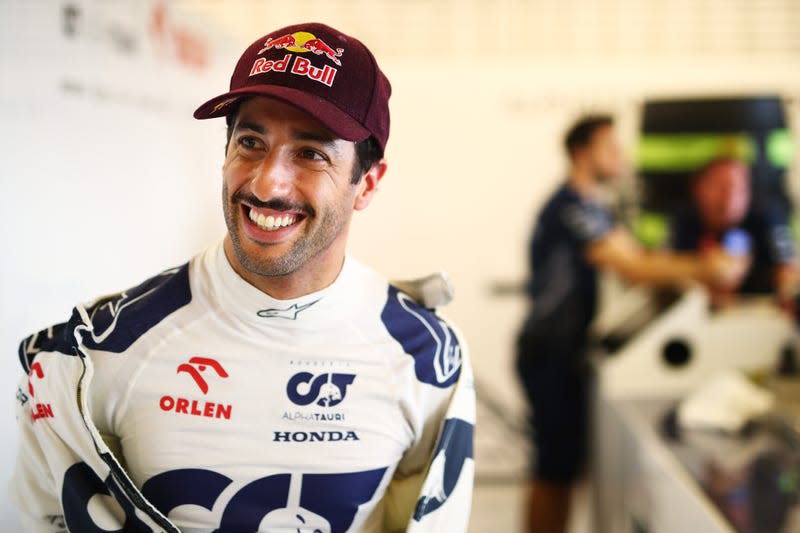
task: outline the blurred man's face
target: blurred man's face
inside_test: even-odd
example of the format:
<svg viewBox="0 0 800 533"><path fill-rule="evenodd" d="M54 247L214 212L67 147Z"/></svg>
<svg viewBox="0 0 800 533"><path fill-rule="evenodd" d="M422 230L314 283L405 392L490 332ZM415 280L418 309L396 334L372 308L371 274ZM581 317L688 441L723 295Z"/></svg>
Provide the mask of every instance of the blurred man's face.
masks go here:
<svg viewBox="0 0 800 533"><path fill-rule="evenodd" d="M749 208L751 199L750 178L748 168L743 164L736 162L725 162L711 166L703 175L697 178L692 190L694 200L706 229L719 232L724 231L739 224L745 217Z"/></svg>
<svg viewBox="0 0 800 533"><path fill-rule="evenodd" d="M618 177L622 174L624 162L621 148L614 127L610 125L598 128L594 133L591 141L587 148L587 156L593 172L597 179L604 182L612 180Z"/></svg>

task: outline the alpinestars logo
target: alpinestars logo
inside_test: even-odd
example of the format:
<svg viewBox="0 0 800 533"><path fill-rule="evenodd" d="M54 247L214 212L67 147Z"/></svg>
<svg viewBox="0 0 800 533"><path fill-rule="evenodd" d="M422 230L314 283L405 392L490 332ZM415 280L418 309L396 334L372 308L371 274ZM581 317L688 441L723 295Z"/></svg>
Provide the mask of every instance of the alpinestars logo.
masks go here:
<svg viewBox="0 0 800 533"><path fill-rule="evenodd" d="M299 314L317 303L320 300L316 300L302 305L294 304L284 309L273 308L258 310L257 315L264 318L283 318L289 320L297 320Z"/></svg>
<svg viewBox="0 0 800 533"><path fill-rule="evenodd" d="M159 407L166 412L174 412L178 414L220 419L231 419L232 405L202 400L185 398L179 396L163 395L159 401ZM228 379L229 375L223 366L215 359L206 357L191 357L188 362L178 365L177 373L185 373L191 377L204 396L209 392L209 385L204 376L206 370L210 367L219 379Z"/></svg>
<svg viewBox="0 0 800 533"><path fill-rule="evenodd" d="M113 335L126 308L136 305L139 301L147 299L150 295L156 291L157 287L149 287L149 282L141 286L119 293L98 304L91 312L90 318L92 327L86 330L90 333L92 343L96 345L104 343L109 337ZM179 272L180 268L174 268L163 272L152 280L172 276ZM88 344L90 348L95 346Z"/></svg>

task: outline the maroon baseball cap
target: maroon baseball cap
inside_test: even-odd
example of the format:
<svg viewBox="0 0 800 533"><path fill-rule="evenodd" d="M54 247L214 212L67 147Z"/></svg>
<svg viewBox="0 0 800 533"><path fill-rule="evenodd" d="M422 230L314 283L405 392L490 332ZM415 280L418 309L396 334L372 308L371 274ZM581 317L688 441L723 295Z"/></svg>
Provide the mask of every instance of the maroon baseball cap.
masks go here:
<svg viewBox="0 0 800 533"><path fill-rule="evenodd" d="M350 141L362 141L373 135L383 151L388 140L390 121L388 102L391 92L390 83L378 66L374 57L363 43L328 26L317 22L289 26L272 32L257 40L247 48L237 63L231 78L229 91L210 100L199 107L193 114L196 119L205 119L226 116L236 108L236 103L246 96L265 96L279 99L296 107L312 116L340 138Z"/></svg>

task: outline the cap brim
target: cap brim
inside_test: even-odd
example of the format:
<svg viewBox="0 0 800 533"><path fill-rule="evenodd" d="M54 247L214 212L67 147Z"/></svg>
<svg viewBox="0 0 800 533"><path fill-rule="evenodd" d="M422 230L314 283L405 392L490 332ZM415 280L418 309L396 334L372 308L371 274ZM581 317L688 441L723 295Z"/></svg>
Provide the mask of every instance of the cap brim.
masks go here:
<svg viewBox="0 0 800 533"><path fill-rule="evenodd" d="M342 139L355 142L364 140L370 136L370 132L350 116L328 101L297 89L276 85L260 85L240 88L215 97L200 106L192 115L197 119L206 119L227 116L236 102L242 98L249 96L261 96L275 98L291 105L305 112L321 123L333 133Z"/></svg>

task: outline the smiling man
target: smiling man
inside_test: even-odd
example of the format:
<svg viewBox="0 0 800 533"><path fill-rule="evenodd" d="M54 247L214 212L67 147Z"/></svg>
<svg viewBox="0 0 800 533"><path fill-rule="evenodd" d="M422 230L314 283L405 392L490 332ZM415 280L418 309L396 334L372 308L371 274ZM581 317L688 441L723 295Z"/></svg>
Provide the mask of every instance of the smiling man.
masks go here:
<svg viewBox="0 0 800 533"><path fill-rule="evenodd" d="M380 157L380 149L371 140L363 141L365 155L359 159L355 143L339 138L305 112L273 98L255 97L246 100L230 118L232 128L223 169L224 180L223 193L225 219L229 232L224 244L225 252L235 270L249 283L276 297L289 298L317 290L330 284L341 269L352 211L365 208L369 203L386 169L386 163Z"/></svg>
<svg viewBox="0 0 800 533"><path fill-rule="evenodd" d="M21 445L11 488L27 532L152 531L465 532L472 490L473 387L464 347L454 330L423 302L415 300L345 253L352 212L368 207L387 168L383 155L389 132L389 83L364 44L325 25L308 23L280 29L252 43L236 65L228 91L198 108L195 118L226 117L228 127L222 198L228 232L223 240L181 266L166 271L129 290L76 307L70 320L26 338L20 346L20 359L27 374L17 393Z"/></svg>

